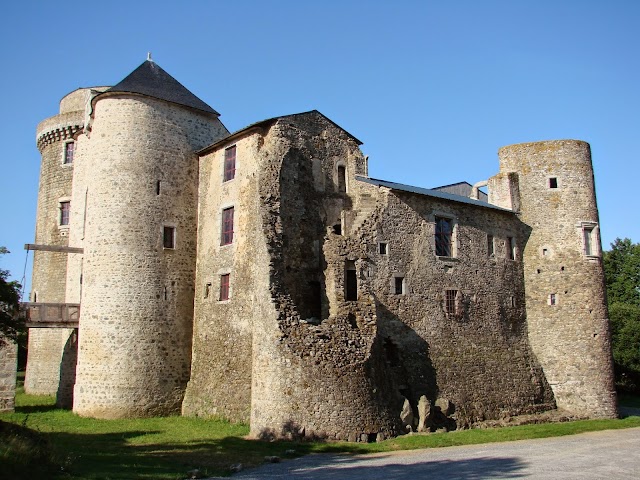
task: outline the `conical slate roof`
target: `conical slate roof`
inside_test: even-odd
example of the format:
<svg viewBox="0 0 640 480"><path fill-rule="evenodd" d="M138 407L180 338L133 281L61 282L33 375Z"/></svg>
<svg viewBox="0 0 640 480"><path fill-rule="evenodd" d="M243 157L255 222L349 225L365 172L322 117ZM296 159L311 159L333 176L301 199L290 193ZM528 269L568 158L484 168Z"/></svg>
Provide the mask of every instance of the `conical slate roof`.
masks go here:
<svg viewBox="0 0 640 480"><path fill-rule="evenodd" d="M174 78L166 72L152 60L147 60L116 85L110 88L107 92L121 92L136 93L167 101L199 110L205 112L217 115L220 114L192 93Z"/></svg>

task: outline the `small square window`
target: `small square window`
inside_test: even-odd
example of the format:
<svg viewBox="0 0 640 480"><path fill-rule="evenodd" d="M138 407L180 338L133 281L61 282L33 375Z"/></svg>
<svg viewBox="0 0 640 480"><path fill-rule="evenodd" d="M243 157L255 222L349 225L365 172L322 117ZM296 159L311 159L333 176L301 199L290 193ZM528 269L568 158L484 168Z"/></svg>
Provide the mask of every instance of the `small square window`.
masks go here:
<svg viewBox="0 0 640 480"><path fill-rule="evenodd" d="M174 249L175 247L176 228L171 226L163 226L163 247L166 249Z"/></svg>
<svg viewBox="0 0 640 480"><path fill-rule="evenodd" d="M401 295L405 294L405 281L404 277L394 277L394 293L397 295Z"/></svg>
<svg viewBox="0 0 640 480"><path fill-rule="evenodd" d="M387 255L388 253L387 247L387 243L383 242L380 242L379 245L379 254L382 255Z"/></svg>
<svg viewBox="0 0 640 480"><path fill-rule="evenodd" d="M224 153L224 167L223 182L231 180L235 177L236 155L236 146L233 146L226 149Z"/></svg>
<svg viewBox="0 0 640 480"><path fill-rule="evenodd" d="M70 221L70 202L68 201L62 201L64 202L60 202L60 212L59 225L62 226L68 226Z"/></svg>
<svg viewBox="0 0 640 480"><path fill-rule="evenodd" d="M549 183L549 188L552 189L557 189L558 187L558 181L556 177L551 177L548 179Z"/></svg>
<svg viewBox="0 0 640 480"><path fill-rule="evenodd" d="M219 300L222 301L229 300L230 286L230 274L225 274L220 276L220 291Z"/></svg>
<svg viewBox="0 0 640 480"><path fill-rule="evenodd" d="M75 149L75 142L71 141L65 144L63 163L64 164L72 164L73 162L74 155Z"/></svg>
<svg viewBox="0 0 640 480"><path fill-rule="evenodd" d="M222 210L222 226L221 245L227 245L233 243L234 225L234 207L230 207Z"/></svg>

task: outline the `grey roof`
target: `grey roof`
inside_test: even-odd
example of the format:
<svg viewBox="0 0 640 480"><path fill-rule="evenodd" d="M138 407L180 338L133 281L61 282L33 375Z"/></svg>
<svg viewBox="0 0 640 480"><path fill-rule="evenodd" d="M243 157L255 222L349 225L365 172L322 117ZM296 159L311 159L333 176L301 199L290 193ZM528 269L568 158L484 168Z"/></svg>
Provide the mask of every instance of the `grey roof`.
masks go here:
<svg viewBox="0 0 640 480"><path fill-rule="evenodd" d="M437 187L433 187L432 190L436 190L466 197L470 197L471 193L473 189L473 185L465 181L452 184ZM478 190L479 201L488 202L488 196L483 190Z"/></svg>
<svg viewBox="0 0 640 480"><path fill-rule="evenodd" d="M152 60L147 60L116 85L110 88L106 93L121 92L136 93L163 100L185 106L212 114L219 115L219 113L197 97L179 82L165 71Z"/></svg>
<svg viewBox="0 0 640 480"><path fill-rule="evenodd" d="M234 132L197 152L200 156L222 145L236 139L252 129L265 127L267 125L277 122L278 120L313 114L317 114L346 134L350 138L355 141L358 145L362 145L362 142L339 125L334 122L316 109L310 111L293 114L279 116L255 122L241 129Z"/></svg>
<svg viewBox="0 0 640 480"><path fill-rule="evenodd" d="M489 208L507 212L512 212L511 210L500 207L481 201L458 195L436 190L406 185L388 181L365 177L360 176L356 176L356 180L357 180L381 187L385 187L394 190L428 196L440 199L473 205L485 208Z"/></svg>

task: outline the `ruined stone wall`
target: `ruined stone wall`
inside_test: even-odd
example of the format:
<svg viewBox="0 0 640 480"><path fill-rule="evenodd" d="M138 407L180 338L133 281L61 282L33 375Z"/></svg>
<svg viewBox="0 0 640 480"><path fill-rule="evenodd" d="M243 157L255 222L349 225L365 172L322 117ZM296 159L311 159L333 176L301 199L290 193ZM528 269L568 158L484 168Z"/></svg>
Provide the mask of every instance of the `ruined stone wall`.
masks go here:
<svg viewBox="0 0 640 480"><path fill-rule="evenodd" d="M269 258L266 249L260 215L260 199L258 188L262 161L263 139L261 133L249 132L245 137L226 143L200 158L198 225L198 246L192 363L191 376L183 404L183 414L188 415L219 416L238 421L248 422L250 418L253 334L254 323L274 318L275 314L270 297L268 275ZM233 242L227 245L221 245L222 227L222 209L234 207ZM236 147L235 178L223 182L225 148ZM221 275L229 274L229 300L220 300Z"/></svg>
<svg viewBox="0 0 640 480"><path fill-rule="evenodd" d="M608 417L616 415L616 401L613 380L610 339L599 234L598 215L589 144L579 141L564 140L513 145L499 150L501 174L514 172L518 175L521 220L531 228L531 234L523 253L528 328L531 344L553 389L558 406L578 415L594 417ZM590 230L591 253L586 251L585 229Z"/></svg>
<svg viewBox="0 0 640 480"><path fill-rule="evenodd" d="M35 244L68 246L69 236L69 226L60 225L60 201L71 201L74 163L64 164L64 153L67 142L74 141L83 130L84 120L84 104L88 89L80 89L65 97L60 104L60 114L45 120L38 125L36 136L37 145L42 155L37 206ZM63 348L73 331L72 329L29 329L28 356L25 383L25 392L32 394L57 394L60 381L60 365L63 360ZM67 253L35 251L33 264L31 301L57 303L65 303L67 260Z"/></svg>
<svg viewBox="0 0 640 480"><path fill-rule="evenodd" d="M366 162L353 139L318 114L313 113L281 118L264 140L270 146L260 180L261 212L263 228L271 261L269 276L271 294L277 314L276 318L256 319L254 326L251 434L257 437L299 436L370 441L397 434L399 423L383 400L382 393L387 382L375 352L377 324L373 302L366 296L359 302L346 302L333 295L340 255L334 252L345 238L333 231L347 229L354 200L349 193L353 177L366 171ZM340 186L338 166L346 169L346 193Z"/></svg>
<svg viewBox="0 0 640 480"><path fill-rule="evenodd" d="M4 338L0 337L0 412L13 412L15 405L16 382L17 366L17 344Z"/></svg>
<svg viewBox="0 0 640 480"><path fill-rule="evenodd" d="M196 253L198 162L196 151L225 135L227 131L215 116L201 113L159 100L129 94L105 94L96 101L92 130L79 161L84 172L78 194L87 200L82 213L76 209L74 222L84 226L81 308L78 362L74 399L74 411L81 415L108 418L167 414L179 411L190 370L195 266ZM175 248L163 248L163 230L165 226L175 227Z"/></svg>

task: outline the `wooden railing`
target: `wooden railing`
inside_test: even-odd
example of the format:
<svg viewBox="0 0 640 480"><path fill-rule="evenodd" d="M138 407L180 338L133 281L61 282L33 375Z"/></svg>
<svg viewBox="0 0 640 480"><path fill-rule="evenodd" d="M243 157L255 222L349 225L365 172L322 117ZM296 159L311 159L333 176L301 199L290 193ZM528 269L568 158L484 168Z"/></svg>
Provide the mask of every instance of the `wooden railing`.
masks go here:
<svg viewBox="0 0 640 480"><path fill-rule="evenodd" d="M36 303L26 302L21 304L21 308L25 313L27 327L32 328L78 328L80 309L80 304L52 303Z"/></svg>

